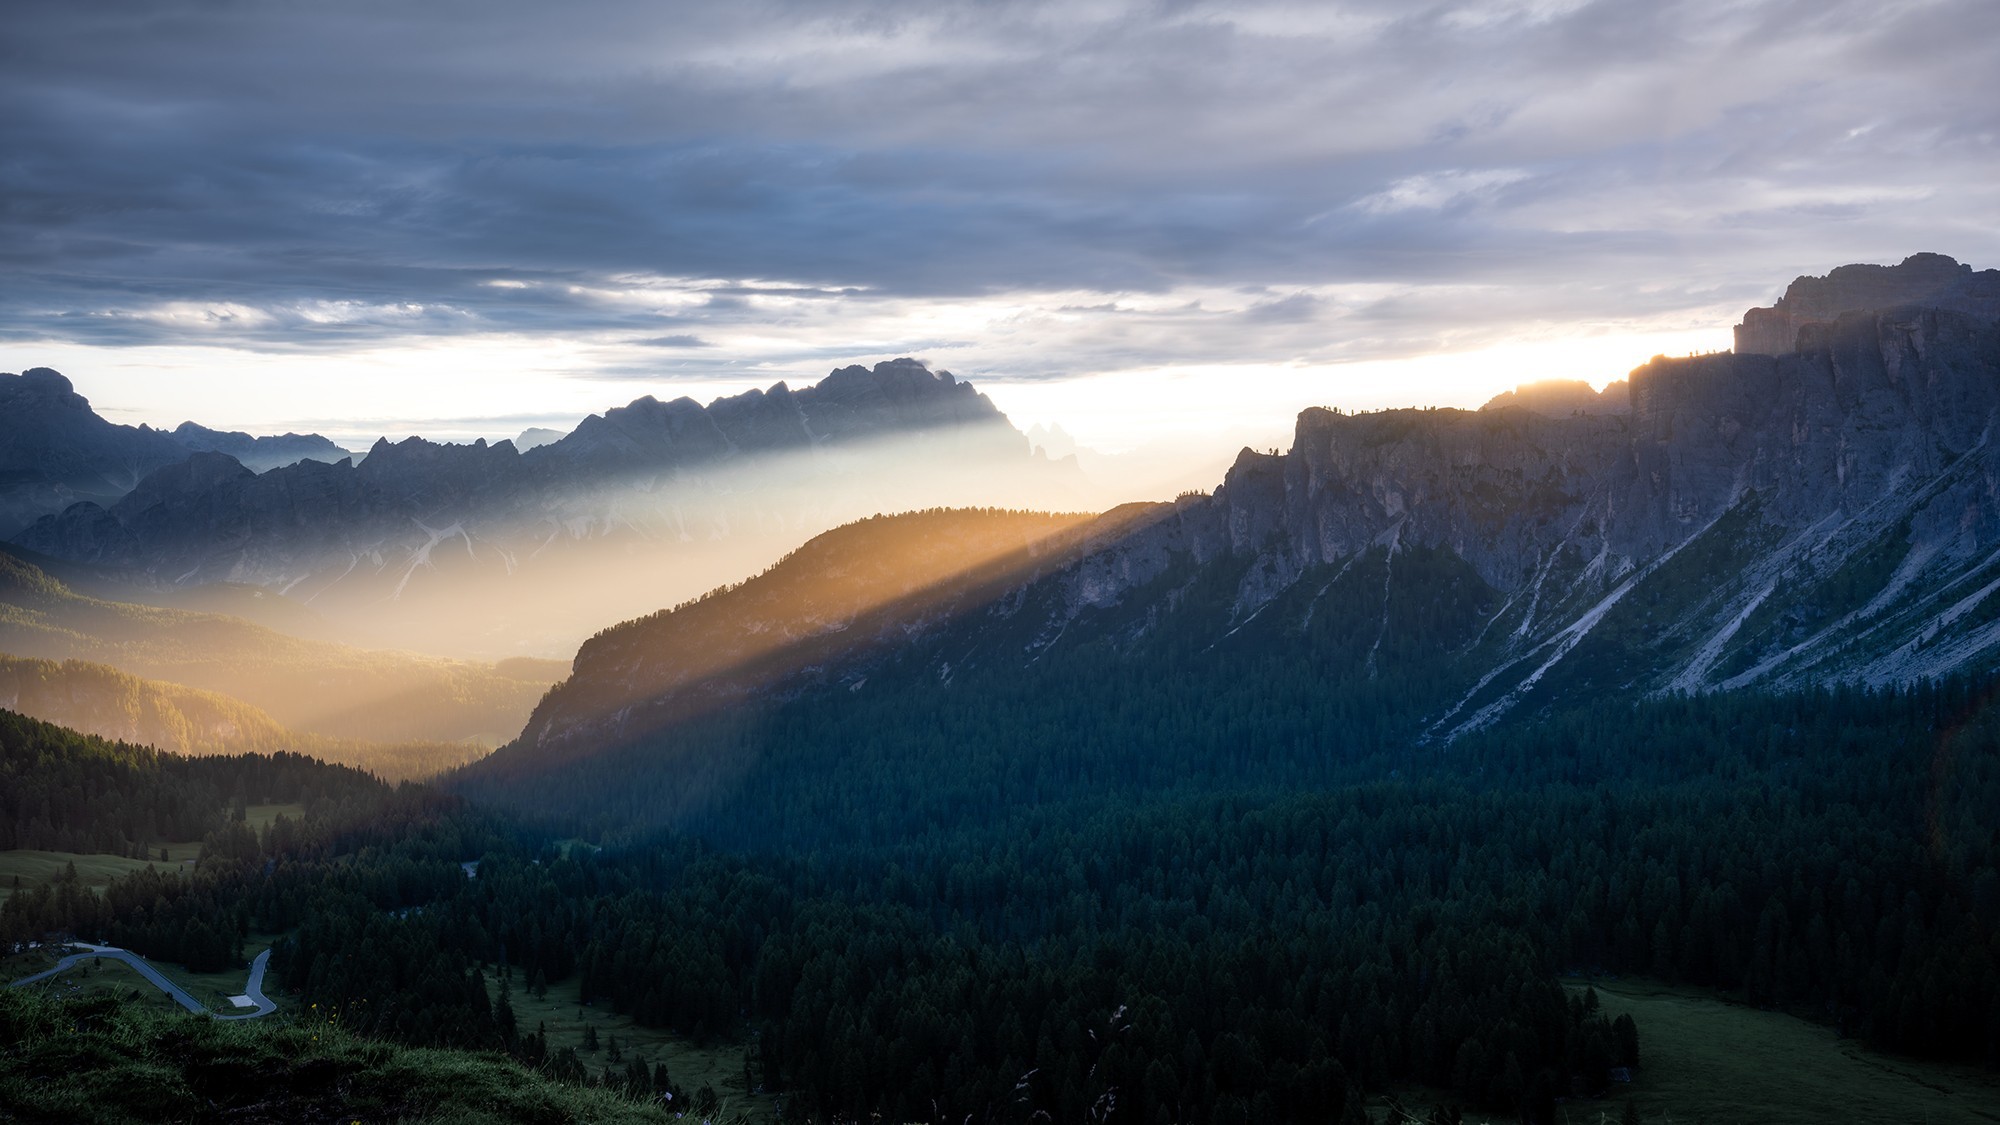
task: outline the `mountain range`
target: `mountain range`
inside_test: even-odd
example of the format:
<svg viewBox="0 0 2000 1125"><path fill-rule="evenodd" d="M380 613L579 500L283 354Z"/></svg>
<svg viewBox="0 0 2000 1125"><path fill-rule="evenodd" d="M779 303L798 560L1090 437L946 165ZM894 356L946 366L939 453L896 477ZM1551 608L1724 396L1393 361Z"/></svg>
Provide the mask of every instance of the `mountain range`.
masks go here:
<svg viewBox="0 0 2000 1125"><path fill-rule="evenodd" d="M18 375L0 373L0 539L12 537L40 517L57 514L75 503L110 504L130 491L147 474L201 452L224 453L257 472L307 460L332 461L350 454L319 434L254 437L246 433L217 431L188 421L170 431L120 425L101 418L63 375L48 368L32 368Z"/></svg>
<svg viewBox="0 0 2000 1125"><path fill-rule="evenodd" d="M181 858L205 834L193 869L135 871L98 894L42 852L0 908L0 946L66 933L207 973L241 962L244 932L279 935L259 962L293 1009L342 1013L338 1032L424 1045L439 1086L465 1087L464 1048L524 1066L482 1087L485 1108L553 1120L726 1103L713 1087L686 1096L690 1059L729 1074L728 1102L785 1119L1305 1122L1409 1118L1408 1091L1437 1099L1428 1120L1693 1115L1972 1120L1989 1111L2000 1007L2000 713L1991 706L2000 669L2000 319L1975 300L1994 278L1928 257L1797 282L1783 296L1783 347L1651 360L1616 384L1528 384L1477 409L1300 413L1288 452L1243 450L1214 489L1092 513L922 505L829 528L776 519L762 541L796 538L762 573L680 600L687 556L665 548L593 574L650 609L584 639L571 662L467 662L347 648L307 634L336 622L267 586L171 576L348 532L258 522L279 499L356 530L412 518L403 502L469 514L455 544L491 544L535 488L558 511L618 502L635 518L688 519L696 479L725 539L752 513L841 494L856 467L929 480L969 461L1023 476L1062 471L986 420L895 432L752 453L771 395L746 414L643 402L578 429L601 454L560 462L495 446L386 445L359 464L252 473L211 452L161 468L109 508L72 508L43 528L102 526L119 549L70 559L0 547L0 651L0 714L0 833L15 847ZM32 1066L0 1093L38 1120L106 1104L157 1118L161 1049L92 1054L65 1102ZM73 974L51 995L0 989L18 1026L134 1034ZM274 1098L239 1064L223 1091L187 1066L243 1117L296 1119L328 1099L324 1068ZM474 756L473 742L505 725L511 742L426 784L391 787L313 756L416 774ZM1778 1084L1766 1050L1685 1073L1686 1051L1779 1041L1808 1077ZM522 1074L580 1090L612 1032L597 1109L556 1109ZM264 493L272 481L365 479L366 505ZM466 604L498 618L546 571ZM192 760L104 739L162 742L184 751L301 750ZM14 715L18 706L98 733L90 738ZM636 527L580 545L644 542ZM427 1109L398 1093L383 1116Z"/></svg>
<svg viewBox="0 0 2000 1125"><path fill-rule="evenodd" d="M651 776L655 795L685 788L675 777L715 776L714 754L775 767L789 753L738 726L723 739L696 701L704 694L759 701L779 717L801 707L824 720L838 697L893 696L891 711L949 714L1029 680L1045 685L1013 723L1023 733L1094 721L1055 702L1066 688L1036 678L1049 668L1214 698L1248 692L1246 660L1291 662L1320 684L1321 701L1379 693L1361 713L1407 744L1442 746L1498 723L1584 702L1735 690L1902 685L2000 669L2000 314L1962 297L1992 291L2000 273L1959 269L1943 303L1847 308L1825 294L1907 292L1939 272L1939 255L1866 272L1874 288L1802 277L1775 307L1812 310L1782 355L1741 352L1653 359L1606 393L1531 389L1478 410L1304 411L1287 454L1244 451L1214 493L1124 509L1017 554L1011 576L981 573L977 598L921 596L965 586L957 571L925 552L914 522L872 521L819 539L759 581L606 633L579 651L571 677L543 700L521 738L461 775L470 792L564 812L599 809L608 790ZM774 616L760 590L808 581L831 555L903 575L900 595L859 608ZM708 667L688 630L801 646L802 658ZM963 512L956 536L1005 517ZM673 821L660 802L619 815ZM577 777L579 759L595 762L596 785ZM1162 713L1186 705L1154 697Z"/></svg>
<svg viewBox="0 0 2000 1125"><path fill-rule="evenodd" d="M259 473L225 451L197 453L154 469L109 504L84 499L19 531L13 542L43 555L115 569L161 586L244 582L285 594L350 627L353 639L432 651L497 654L568 649L594 626L658 604L663 584L692 593L743 573L745 557L770 557L815 531L868 514L987 496L1001 500L1074 481L1074 466L1031 454L1026 440L983 395L951 375L907 359L839 369L797 392L783 384L701 405L686 397L663 403L650 396L587 418L570 433L521 452L511 441L441 444L417 437L375 444L361 460L305 460Z"/></svg>

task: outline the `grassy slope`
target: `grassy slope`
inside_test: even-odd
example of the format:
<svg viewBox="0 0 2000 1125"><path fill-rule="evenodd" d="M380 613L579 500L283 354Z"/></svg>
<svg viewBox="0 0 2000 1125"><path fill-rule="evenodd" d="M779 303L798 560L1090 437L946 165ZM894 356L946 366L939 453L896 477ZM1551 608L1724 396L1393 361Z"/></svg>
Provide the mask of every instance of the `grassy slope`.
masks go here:
<svg viewBox="0 0 2000 1125"><path fill-rule="evenodd" d="M169 864L120 856L32 850L0 851L0 901L12 894L17 876L22 889L29 889L54 881L69 863L74 863L84 885L99 891L113 881L150 866L163 867ZM175 864L186 858L176 850L172 850Z"/></svg>
<svg viewBox="0 0 2000 1125"><path fill-rule="evenodd" d="M1603 1103L1616 1121L1625 1097L1637 1103L1643 1121L1699 1123L1713 1125L1819 1125L1839 1121L1919 1122L1931 1125L1989 1125L2000 1120L2000 1075L1879 1054L1826 1028L1789 1015L1743 1007L1698 990L1630 979L1594 985L1604 1010L1611 1015L1630 1013L1639 1027L1642 1066L1629 1090L1615 1093ZM1573 1108L1576 1121L1596 1121L1595 1111L1588 1102Z"/></svg>
<svg viewBox="0 0 2000 1125"><path fill-rule="evenodd" d="M665 1111L598 1091L556 1084L511 1061L488 1053L402 1048L350 1035L334 1024L276 1018L230 1023L171 1013L102 996L59 1000L24 990L0 990L0 1042L14 1045L0 1054L0 1120L165 1124L223 1120L242 1123L310 1122L565 1123L668 1122Z"/></svg>
<svg viewBox="0 0 2000 1125"><path fill-rule="evenodd" d="M74 863L84 884L99 891L112 881L151 866L179 866L199 859L200 842L191 841L153 845L154 858L140 860L124 856L29 850L0 851L0 901L11 894L15 877L19 877L23 890L53 881L68 864ZM246 811L246 823L261 833L280 813L296 820L304 817L303 805L250 805ZM164 862L157 858L161 847L168 852Z"/></svg>
<svg viewBox="0 0 2000 1125"><path fill-rule="evenodd" d="M691 1097L703 1086L711 1087L721 1103L723 1116L758 1123L776 1121L772 1099L746 1094L743 1076L743 1046L728 1044L700 1048L661 1030L642 1027L602 1006L582 1007L576 1002L576 978L552 984L542 1000L529 996L518 974L511 984L510 1000L522 1034L544 1029L551 1055L566 1046L575 1049L580 1060L595 1075L609 1063L609 1044L614 1036L624 1059L642 1057L649 1067L664 1061L674 1084ZM600 1048L594 1052L584 1051L584 1030L587 1025L596 1027ZM488 977L489 996L498 998L498 980ZM617 1071L626 1063L609 1064Z"/></svg>

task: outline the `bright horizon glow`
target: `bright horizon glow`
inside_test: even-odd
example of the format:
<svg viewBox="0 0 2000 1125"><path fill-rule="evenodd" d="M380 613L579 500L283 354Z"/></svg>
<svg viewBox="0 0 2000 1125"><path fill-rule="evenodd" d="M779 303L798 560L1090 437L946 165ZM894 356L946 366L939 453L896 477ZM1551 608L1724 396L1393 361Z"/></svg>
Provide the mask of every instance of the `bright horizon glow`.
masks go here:
<svg viewBox="0 0 2000 1125"><path fill-rule="evenodd" d="M498 441L536 426L567 430L582 418L648 394L664 399L686 395L703 402L784 381L803 387L849 361L821 361L816 375L764 367L739 378L593 378L605 348L572 341L495 337L370 347L347 353L262 353L219 347L108 348L53 342L12 347L13 371L44 365L63 372L101 415L122 424L170 428L184 421L250 433L318 432L351 449L414 435L450 442ZM1550 379L1583 380L1600 389L1658 354L1679 355L1727 348L1728 329L1542 334L1484 347L1401 358L1309 363L1191 363L1030 380L961 375L993 400L1019 429L1059 425L1082 447L1109 456L1168 449L1225 459L1243 446L1288 448L1297 413L1315 405L1359 412L1412 406L1473 408L1522 384ZM935 368L952 366L947 358L918 355Z"/></svg>
<svg viewBox="0 0 2000 1125"><path fill-rule="evenodd" d="M1981 269L1999 261L2000 148L1993 145L1992 62L1972 0L1893 4L1805 27L1777 0L1650 12L1643 36L1605 5L1545 0L1305 11L1293 2L970 5L942 17L905 5L483 5L476 26L451 5L281 6L250 20L227 6L169 2L163 6L28 5L9 26L23 45L0 70L11 158L0 162L0 370L54 366L116 421L318 432L350 446L416 433L460 442L560 427L645 394L701 400L908 355L974 382L1024 427L1051 421L1101 452L1284 444L1302 407L1469 406L1535 377L1612 381L1653 354L1720 348L1743 309L1771 304L1792 278L1937 251Z"/></svg>
<svg viewBox="0 0 2000 1125"><path fill-rule="evenodd" d="M1354 412L1411 407L1477 408L1493 397L1527 383L1549 380L1582 380L1601 390L1657 355L1681 355L1725 349L1730 343L1728 329L1541 338L1515 341L1481 349L1404 358L1310 365L1220 364L1136 369L1055 382L1007 382L982 388L1019 427L1060 424L1079 444L1105 454L1135 453L1163 442L1184 442L1208 435L1237 435L1230 452L1243 446L1289 448L1297 414L1311 406L1334 407Z"/></svg>

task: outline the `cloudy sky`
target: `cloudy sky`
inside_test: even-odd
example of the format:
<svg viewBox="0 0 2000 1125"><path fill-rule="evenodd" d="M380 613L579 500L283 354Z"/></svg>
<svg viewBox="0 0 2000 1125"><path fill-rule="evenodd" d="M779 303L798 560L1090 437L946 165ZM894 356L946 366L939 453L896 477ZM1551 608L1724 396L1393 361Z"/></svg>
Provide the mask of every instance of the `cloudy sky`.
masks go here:
<svg viewBox="0 0 2000 1125"><path fill-rule="evenodd" d="M1991 0L1697 2L944 3L302 2L15 0L0 31L0 371L54 365L114 419L335 433L511 434L649 394L711 395L909 354L977 381L1021 422L1058 421L1099 446L1282 432L1302 405L1470 404L1535 375L1612 378L1654 353L1727 346L1729 323L1800 273L1930 250L2000 266L2000 10Z"/></svg>

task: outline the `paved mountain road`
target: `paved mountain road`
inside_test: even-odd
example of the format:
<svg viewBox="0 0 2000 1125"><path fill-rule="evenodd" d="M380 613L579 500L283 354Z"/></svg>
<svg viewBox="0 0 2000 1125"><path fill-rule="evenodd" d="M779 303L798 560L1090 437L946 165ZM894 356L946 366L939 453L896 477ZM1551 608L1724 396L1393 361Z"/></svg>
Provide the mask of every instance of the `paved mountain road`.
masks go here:
<svg viewBox="0 0 2000 1125"><path fill-rule="evenodd" d="M98 958L124 961L186 1010L221 1020L240 1020L258 1018L275 1010L275 1004L263 994L262 985L270 954L268 949L260 952L252 962L244 993L253 1003L255 1010L241 1013L223 1014L212 1011L167 978L142 958L128 951L115 947L76 942L84 951L64 957L52 968L11 982L10 988L24 986L68 970L84 960Z"/></svg>

